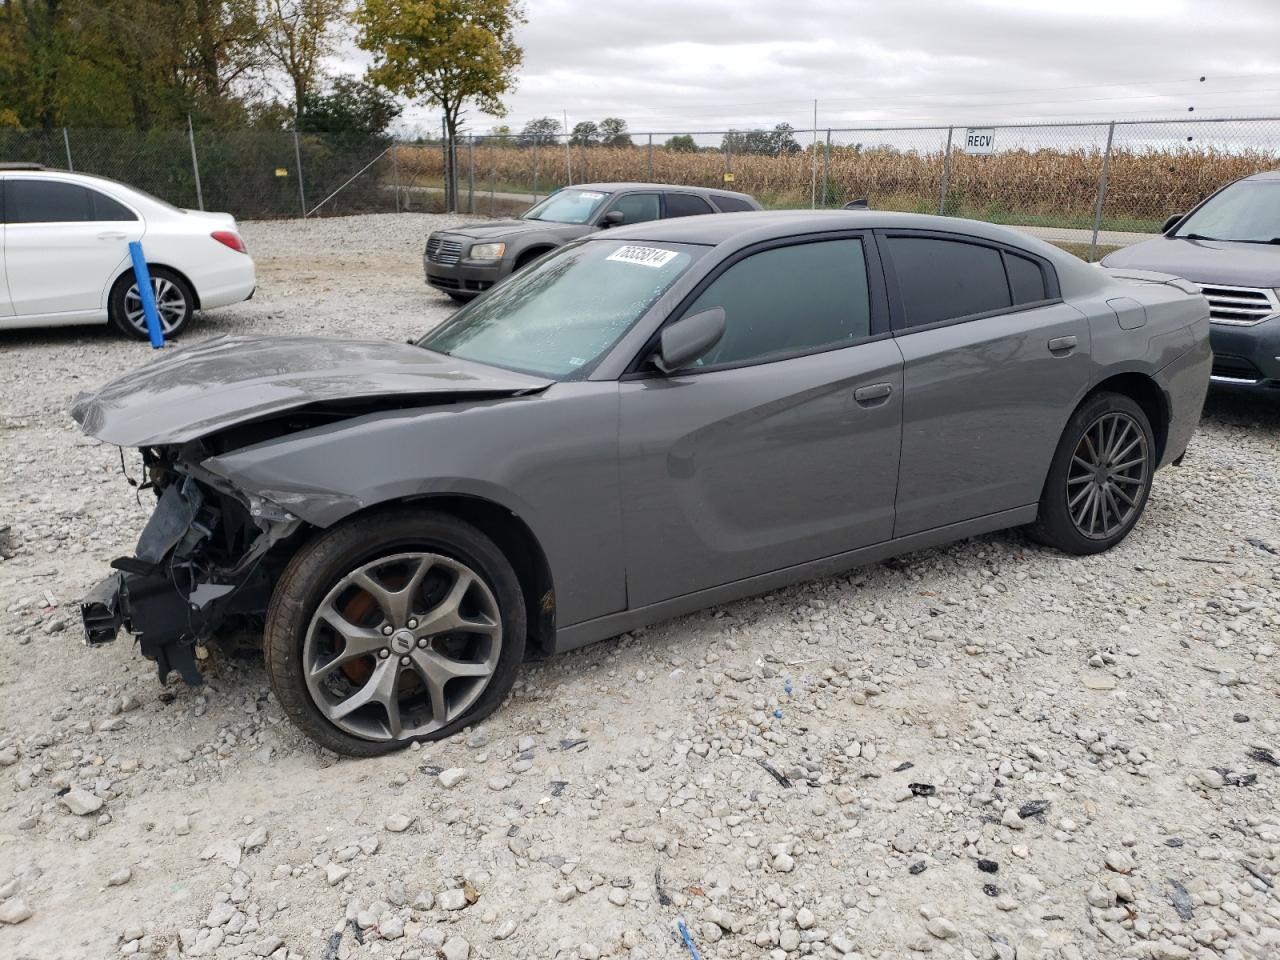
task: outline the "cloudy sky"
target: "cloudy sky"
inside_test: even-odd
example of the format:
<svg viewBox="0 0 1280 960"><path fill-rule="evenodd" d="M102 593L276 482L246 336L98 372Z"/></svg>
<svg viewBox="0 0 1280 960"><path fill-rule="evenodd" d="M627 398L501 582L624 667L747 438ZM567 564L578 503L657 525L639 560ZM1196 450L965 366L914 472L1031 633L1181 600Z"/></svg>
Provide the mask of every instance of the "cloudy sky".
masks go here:
<svg viewBox="0 0 1280 960"><path fill-rule="evenodd" d="M517 129L530 118L568 114L569 123L615 115L625 118L633 131L679 132L789 123L802 130L812 124L814 98L818 100L818 127L935 122L961 125L1004 120L1163 117L1232 115L1280 114L1280 0L807 0L803 2L744 0L526 0L528 23L518 34L526 59L505 119L472 114L468 123L478 133L504 122ZM428 129L440 114L415 105L405 114L407 124Z"/></svg>

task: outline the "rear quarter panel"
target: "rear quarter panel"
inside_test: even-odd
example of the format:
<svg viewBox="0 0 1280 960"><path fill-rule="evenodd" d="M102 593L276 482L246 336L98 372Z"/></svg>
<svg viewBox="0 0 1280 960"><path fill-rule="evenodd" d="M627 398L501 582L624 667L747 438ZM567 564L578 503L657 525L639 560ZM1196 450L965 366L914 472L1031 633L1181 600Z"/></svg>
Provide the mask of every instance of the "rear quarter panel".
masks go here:
<svg viewBox="0 0 1280 960"><path fill-rule="evenodd" d="M1095 292L1074 299L1073 304L1090 316L1094 384L1121 373L1139 373L1153 378L1164 393L1169 415L1168 437L1161 466L1182 455L1197 425L1208 385L1212 356L1209 346L1209 306L1199 293L1190 294L1172 284L1108 281ZM1128 330L1121 326L1122 304L1111 306L1118 299L1137 301L1146 317L1140 325ZM1130 326L1134 323L1131 311L1124 321Z"/></svg>

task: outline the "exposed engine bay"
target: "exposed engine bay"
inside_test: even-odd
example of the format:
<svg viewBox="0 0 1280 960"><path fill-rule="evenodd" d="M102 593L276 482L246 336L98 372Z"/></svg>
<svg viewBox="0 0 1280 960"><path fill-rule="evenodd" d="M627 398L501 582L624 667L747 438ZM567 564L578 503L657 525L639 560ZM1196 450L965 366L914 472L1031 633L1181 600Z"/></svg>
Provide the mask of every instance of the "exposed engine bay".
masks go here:
<svg viewBox="0 0 1280 960"><path fill-rule="evenodd" d="M234 623L259 628L271 595L272 585L288 555L272 556L272 549L298 531L303 522L269 501L243 495L197 465L207 453L197 444L142 449L146 480L137 486L154 491L157 507L140 535L134 556L112 560L113 572L91 590L81 602L87 644L97 645L113 641L122 627L138 638L142 654L156 662L162 683L174 669L192 686L203 682L196 666L195 648Z"/></svg>

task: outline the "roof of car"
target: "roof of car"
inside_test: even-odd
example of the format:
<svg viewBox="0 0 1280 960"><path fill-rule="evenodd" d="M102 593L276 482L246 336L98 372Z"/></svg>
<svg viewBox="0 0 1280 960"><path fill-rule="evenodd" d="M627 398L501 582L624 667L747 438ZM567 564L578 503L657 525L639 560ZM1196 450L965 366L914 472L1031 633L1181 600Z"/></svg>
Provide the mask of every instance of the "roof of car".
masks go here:
<svg viewBox="0 0 1280 960"><path fill-rule="evenodd" d="M960 218L871 210L774 210L698 216L652 221L615 228L597 236L612 240L629 239L716 245L732 240L739 246L800 234L845 229L907 228L957 233L1043 251L1042 241L1006 227Z"/></svg>
<svg viewBox="0 0 1280 960"><path fill-rule="evenodd" d="M749 194L723 189L677 184L668 184L637 182L617 182L607 183L594 183L573 184L563 189L573 189L594 190L604 192L616 192L622 190L656 190L690 192L705 196L712 194L719 194L739 197L750 200L755 200Z"/></svg>
<svg viewBox="0 0 1280 960"><path fill-rule="evenodd" d="M1276 170L1262 171L1243 178L1252 181L1280 181L1280 169Z"/></svg>

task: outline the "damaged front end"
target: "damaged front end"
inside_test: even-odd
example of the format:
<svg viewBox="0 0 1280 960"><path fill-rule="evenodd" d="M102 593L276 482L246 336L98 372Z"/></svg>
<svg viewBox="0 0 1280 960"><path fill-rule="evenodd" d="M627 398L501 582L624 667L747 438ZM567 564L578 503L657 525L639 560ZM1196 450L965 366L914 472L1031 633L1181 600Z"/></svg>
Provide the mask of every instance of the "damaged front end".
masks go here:
<svg viewBox="0 0 1280 960"><path fill-rule="evenodd" d="M113 641L121 628L137 637L143 655L156 661L162 683L174 669L191 685L201 684L194 648L233 626L259 627L270 599L273 584L283 562L275 547L298 531L303 522L272 502L243 494L199 466L203 451L171 447L142 449L147 478L142 486L156 491L157 507L143 530L133 556L112 560L113 573L94 587L80 603L87 644L98 645Z"/></svg>

